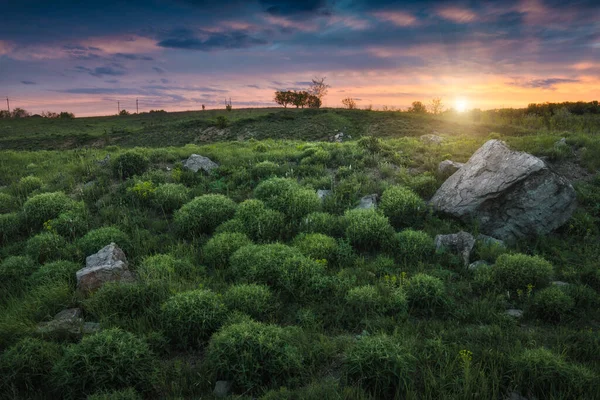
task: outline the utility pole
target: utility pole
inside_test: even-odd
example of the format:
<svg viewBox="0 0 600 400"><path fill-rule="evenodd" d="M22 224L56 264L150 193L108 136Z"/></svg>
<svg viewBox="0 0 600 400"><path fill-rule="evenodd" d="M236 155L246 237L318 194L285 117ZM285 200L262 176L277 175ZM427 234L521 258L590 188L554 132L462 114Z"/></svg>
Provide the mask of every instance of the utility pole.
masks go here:
<svg viewBox="0 0 600 400"><path fill-rule="evenodd" d="M7 96L6 100L7 104L7 108L9 114L10 112L10 108L9 99Z"/></svg>
<svg viewBox="0 0 600 400"><path fill-rule="evenodd" d="M120 114L120 103L121 102L117 101L118 107L118 114Z"/></svg>
<svg viewBox="0 0 600 400"><path fill-rule="evenodd" d="M139 114L138 100L136 97L136 114Z"/></svg>

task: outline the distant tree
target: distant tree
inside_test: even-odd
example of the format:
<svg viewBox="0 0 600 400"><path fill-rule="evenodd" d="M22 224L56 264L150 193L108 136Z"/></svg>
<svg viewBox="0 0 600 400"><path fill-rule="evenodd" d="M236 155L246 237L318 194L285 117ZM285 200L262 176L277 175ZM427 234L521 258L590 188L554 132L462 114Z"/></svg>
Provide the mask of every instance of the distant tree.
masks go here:
<svg viewBox="0 0 600 400"><path fill-rule="evenodd" d="M442 113L444 109L444 106L440 97L436 97L431 100L431 102L429 108L432 114L437 115Z"/></svg>
<svg viewBox="0 0 600 400"><path fill-rule="evenodd" d="M308 93L312 95L317 97L321 102L327 93L330 85L326 84L325 81L326 77L315 77L309 86Z"/></svg>
<svg viewBox="0 0 600 400"><path fill-rule="evenodd" d="M75 115L73 113L69 112L61 112L58 117L58 118L65 119L74 119L75 117Z"/></svg>
<svg viewBox="0 0 600 400"><path fill-rule="evenodd" d="M10 113L6 110L0 110L0 119L6 119L11 118L11 113Z"/></svg>
<svg viewBox="0 0 600 400"><path fill-rule="evenodd" d="M311 108L320 108L322 104L322 102L320 98L314 95L309 95L307 102L308 107Z"/></svg>
<svg viewBox="0 0 600 400"><path fill-rule="evenodd" d="M309 96L310 96L308 92L304 91L295 91L291 93L293 94L292 98L292 104L296 106L296 108L302 107L303 108L307 104Z"/></svg>
<svg viewBox="0 0 600 400"><path fill-rule="evenodd" d="M159 110L150 110L149 113L152 114L159 113L163 114L161 113L166 113L166 111L161 109Z"/></svg>
<svg viewBox="0 0 600 400"><path fill-rule="evenodd" d="M346 108L351 109L356 109L357 107L355 99L349 97L342 100L342 103Z"/></svg>
<svg viewBox="0 0 600 400"><path fill-rule="evenodd" d="M205 106L203 103L202 105L202 109L204 112L205 108Z"/></svg>
<svg viewBox="0 0 600 400"><path fill-rule="evenodd" d="M225 101L226 107L225 107L227 111L232 111L232 105L231 98L229 98L229 102L226 98Z"/></svg>
<svg viewBox="0 0 600 400"><path fill-rule="evenodd" d="M419 114L423 114L427 113L427 110L425 105L423 105L423 103L419 101L413 101L411 107L409 107L408 112Z"/></svg>
<svg viewBox="0 0 600 400"><path fill-rule="evenodd" d="M13 118L25 118L30 116L30 113L25 110L21 108L16 108L12 111L11 116Z"/></svg>
<svg viewBox="0 0 600 400"><path fill-rule="evenodd" d="M275 93L274 100L276 103L284 106L284 108L287 108L287 105L292 103L293 96L293 92L287 91L276 91Z"/></svg>
<svg viewBox="0 0 600 400"><path fill-rule="evenodd" d="M126 116L131 114L125 109L124 109L120 111L119 114L121 116Z"/></svg>

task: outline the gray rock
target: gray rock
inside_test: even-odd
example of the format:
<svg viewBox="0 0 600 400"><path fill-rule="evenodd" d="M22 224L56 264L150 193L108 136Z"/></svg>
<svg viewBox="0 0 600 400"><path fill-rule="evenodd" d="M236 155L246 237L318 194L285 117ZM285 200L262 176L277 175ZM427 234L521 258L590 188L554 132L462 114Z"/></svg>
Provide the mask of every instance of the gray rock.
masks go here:
<svg viewBox="0 0 600 400"><path fill-rule="evenodd" d="M96 160L96 163L101 166L107 166L110 162L111 157L110 154L108 154L103 158L105 159L100 160Z"/></svg>
<svg viewBox="0 0 600 400"><path fill-rule="evenodd" d="M82 333L85 334L92 334L100 331L101 330L100 323L92 322L84 322L82 329Z"/></svg>
<svg viewBox="0 0 600 400"><path fill-rule="evenodd" d="M490 267L490 264L487 262L483 260L479 260L469 264L468 269L472 271L479 270L477 269L483 268Z"/></svg>
<svg viewBox="0 0 600 400"><path fill-rule="evenodd" d="M510 150L502 141L490 140L477 150L464 166L444 182L430 202L434 209L466 221L476 221L483 233L504 240L513 241L519 238L540 234L546 234L563 225L570 217L576 207L576 196L573 187L568 180L552 171L542 160L527 153Z"/></svg>
<svg viewBox="0 0 600 400"><path fill-rule="evenodd" d="M324 201L324 199L332 194L332 192L331 190L319 189L321 190L317 190L317 195L321 201Z"/></svg>
<svg viewBox="0 0 600 400"><path fill-rule="evenodd" d="M115 243L112 243L105 247L95 254L91 255L86 258L86 267L76 272L77 284L77 289L85 293L95 291L105 283L111 281L135 281L133 274L128 270L128 263L124 253Z"/></svg>
<svg viewBox="0 0 600 400"><path fill-rule="evenodd" d="M95 186L96 182L97 181L88 181L90 182L86 182L83 186L85 188L89 188Z"/></svg>
<svg viewBox="0 0 600 400"><path fill-rule="evenodd" d="M84 334L94 333L100 330L100 324L92 322L84 322L81 309L77 308L62 310L50 321L38 324L37 329L37 333L43 336L60 337L78 337Z"/></svg>
<svg viewBox="0 0 600 400"><path fill-rule="evenodd" d="M340 143L344 141L345 136L344 132L340 132L331 137L330 141Z"/></svg>
<svg viewBox="0 0 600 400"><path fill-rule="evenodd" d="M569 286L569 283L562 281L553 281L552 280L551 285L559 287L564 287Z"/></svg>
<svg viewBox="0 0 600 400"><path fill-rule="evenodd" d="M503 248L506 248L506 244L501 240L492 237L487 235L482 234L478 234L477 238L476 236L476 241L484 245L489 246L495 246Z"/></svg>
<svg viewBox="0 0 600 400"><path fill-rule="evenodd" d="M561 139L554 143L554 146L558 148L560 147L567 146L566 138L562 137Z"/></svg>
<svg viewBox="0 0 600 400"><path fill-rule="evenodd" d="M370 194L372 195L367 195L361 198L359 205L355 208L358 209L375 209L377 205L377 194Z"/></svg>
<svg viewBox="0 0 600 400"><path fill-rule="evenodd" d="M511 392L509 397L507 397L507 400L528 400L527 398L523 396L516 392Z"/></svg>
<svg viewBox="0 0 600 400"><path fill-rule="evenodd" d="M460 163L449 160L445 160L441 162L440 162L438 166L438 174L442 176L449 176L453 174L457 171L463 166L464 166L464 163Z"/></svg>
<svg viewBox="0 0 600 400"><path fill-rule="evenodd" d="M470 256L475 244L475 238L468 232L461 231L455 234L437 235L435 238L436 251L440 251L447 250L453 253L461 255L464 263L465 267L469 266L470 260Z"/></svg>
<svg viewBox="0 0 600 400"><path fill-rule="evenodd" d="M442 137L434 134L428 134L420 136L420 141L427 144L432 144L441 145L441 144L444 140Z"/></svg>
<svg viewBox="0 0 600 400"><path fill-rule="evenodd" d="M521 318L523 315L523 310L517 309L509 309L505 311L505 314L515 318Z"/></svg>
<svg viewBox="0 0 600 400"><path fill-rule="evenodd" d="M183 162L183 167L190 170L194 172L199 172L197 171L202 170L207 173L211 172L213 169L218 168L218 164L214 162L208 158L197 154L193 154Z"/></svg>
<svg viewBox="0 0 600 400"><path fill-rule="evenodd" d="M228 396L231 390L232 384L231 382L227 381L216 381L215 386L213 391L213 395L218 398L223 398Z"/></svg>

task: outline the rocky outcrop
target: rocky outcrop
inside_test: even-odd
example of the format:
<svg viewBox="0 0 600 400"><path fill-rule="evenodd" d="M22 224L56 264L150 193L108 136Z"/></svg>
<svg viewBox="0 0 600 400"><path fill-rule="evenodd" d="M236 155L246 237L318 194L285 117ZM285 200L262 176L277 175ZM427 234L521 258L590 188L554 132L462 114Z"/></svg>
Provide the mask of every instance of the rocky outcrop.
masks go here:
<svg viewBox="0 0 600 400"><path fill-rule="evenodd" d="M475 238L468 232L461 231L455 234L439 235L436 236L434 241L435 243L436 251L448 251L461 256L465 267L469 266L471 253L475 245Z"/></svg>
<svg viewBox="0 0 600 400"><path fill-rule="evenodd" d="M98 323L90 322L84 322L81 309L77 308L62 310L50 321L38 324L37 333L43 336L59 337L63 338L70 337L77 337L86 334L91 334L100 330L100 326Z"/></svg>
<svg viewBox="0 0 600 400"><path fill-rule="evenodd" d="M527 153L510 150L502 141L490 140L477 150L464 166L444 182L430 202L435 210L454 216L465 221L476 221L483 233L499 239L511 241L522 237L548 233L564 224L570 217L576 207L576 197L574 189L568 180L552 171L542 160Z"/></svg>
<svg viewBox="0 0 600 400"><path fill-rule="evenodd" d="M377 194L370 194L372 195L367 195L361 198L359 205L355 208L358 209L375 209L377 205Z"/></svg>
<svg viewBox="0 0 600 400"><path fill-rule="evenodd" d="M194 172L199 172L197 171L202 170L207 173L210 173L213 169L218 168L218 164L214 162L208 158L197 154L193 154L183 162L183 167L190 170Z"/></svg>
<svg viewBox="0 0 600 400"><path fill-rule="evenodd" d="M115 243L112 243L105 247L95 254L91 255L86 258L86 267L76 272L77 286L78 290L85 293L94 291L101 287L104 283L112 281L134 281L135 279L128 267L128 263L125 254Z"/></svg>
<svg viewBox="0 0 600 400"><path fill-rule="evenodd" d="M440 162L438 166L438 171L437 169L438 174L445 177L449 176L453 174L461 168L464 164L465 163L460 163L449 160L445 160L441 162Z"/></svg>

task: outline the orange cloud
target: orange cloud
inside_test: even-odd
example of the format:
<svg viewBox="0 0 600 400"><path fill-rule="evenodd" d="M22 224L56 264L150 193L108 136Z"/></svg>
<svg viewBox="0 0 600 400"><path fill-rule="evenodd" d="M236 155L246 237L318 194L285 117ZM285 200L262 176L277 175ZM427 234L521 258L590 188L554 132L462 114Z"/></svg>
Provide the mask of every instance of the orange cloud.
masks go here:
<svg viewBox="0 0 600 400"><path fill-rule="evenodd" d="M398 26L404 27L416 25L418 21L416 17L409 13L398 11L389 12L387 11L380 11L372 14L373 16L382 21L390 22Z"/></svg>
<svg viewBox="0 0 600 400"><path fill-rule="evenodd" d="M109 54L124 53L130 53L135 54L159 51L161 48L156 45L156 40L141 36L131 35L132 36L120 37L102 37L90 38L80 41L82 45L99 48L104 52Z"/></svg>
<svg viewBox="0 0 600 400"><path fill-rule="evenodd" d="M470 10L462 8L456 7L446 7L440 9L437 11L438 15L445 19L449 20L456 23L468 23L473 21L477 19L477 14Z"/></svg>

